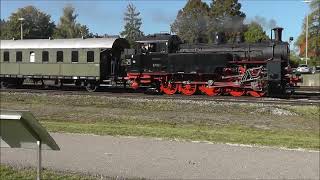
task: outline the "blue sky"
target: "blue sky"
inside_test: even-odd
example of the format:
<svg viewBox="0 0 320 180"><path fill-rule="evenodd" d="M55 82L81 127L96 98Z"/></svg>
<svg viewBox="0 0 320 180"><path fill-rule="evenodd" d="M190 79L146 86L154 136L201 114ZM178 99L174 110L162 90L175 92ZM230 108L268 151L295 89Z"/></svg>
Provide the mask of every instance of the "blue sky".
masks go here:
<svg viewBox="0 0 320 180"><path fill-rule="evenodd" d="M141 13L143 24L142 29L145 33L145 34L170 31L170 25L175 18L179 9L183 8L186 2L185 0L131 0L76 0L8 0L1 0L1 19L7 19L11 13L22 7L29 5L33 5L52 16L52 20L57 23L62 13L62 8L67 4L71 4L75 7L78 14L78 22L85 24L89 27L92 32L102 34L117 35L122 31L123 25L123 14L129 1L133 3ZM285 28L284 35L284 40L288 40L290 36L293 36L296 40L302 29L303 19L308 11L310 10L308 6L300 0L238 0L242 5L242 11L246 13L247 17L247 21L253 20L255 16L263 17L268 21L272 19L276 20L278 26ZM265 29L269 35L269 29ZM209 4L211 0L206 0Z"/></svg>

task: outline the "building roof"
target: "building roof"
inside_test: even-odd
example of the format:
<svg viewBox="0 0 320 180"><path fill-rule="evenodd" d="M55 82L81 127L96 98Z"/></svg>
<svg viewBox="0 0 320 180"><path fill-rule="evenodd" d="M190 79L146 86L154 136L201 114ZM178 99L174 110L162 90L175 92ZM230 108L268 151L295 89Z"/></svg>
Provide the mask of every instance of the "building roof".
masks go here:
<svg viewBox="0 0 320 180"><path fill-rule="evenodd" d="M110 49L115 46L116 41L125 41L124 39L118 38L92 38L86 39L79 38L75 39L37 39L15 40L0 40L0 49L59 49L57 48L65 49L90 48L103 48Z"/></svg>

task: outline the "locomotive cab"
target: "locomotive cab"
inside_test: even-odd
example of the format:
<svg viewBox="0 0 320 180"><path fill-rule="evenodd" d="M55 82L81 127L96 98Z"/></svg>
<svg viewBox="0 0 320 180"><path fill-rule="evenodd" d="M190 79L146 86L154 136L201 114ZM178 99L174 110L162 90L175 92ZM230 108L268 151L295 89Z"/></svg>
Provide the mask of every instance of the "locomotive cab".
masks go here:
<svg viewBox="0 0 320 180"><path fill-rule="evenodd" d="M175 35L171 35L167 33L162 33L158 34L150 35L142 37L136 41L135 49L126 50L123 55L123 65L127 67L127 71L130 72L140 73L145 72L162 71L166 68L168 53L173 53L179 51L179 46L182 42L179 37Z"/></svg>
<svg viewBox="0 0 320 180"><path fill-rule="evenodd" d="M179 37L175 35L171 35L167 33L161 33L159 34L150 35L140 38L140 39L136 41L137 45L136 50L137 48L138 52L145 53L173 53L179 50L179 46L182 42L180 38Z"/></svg>

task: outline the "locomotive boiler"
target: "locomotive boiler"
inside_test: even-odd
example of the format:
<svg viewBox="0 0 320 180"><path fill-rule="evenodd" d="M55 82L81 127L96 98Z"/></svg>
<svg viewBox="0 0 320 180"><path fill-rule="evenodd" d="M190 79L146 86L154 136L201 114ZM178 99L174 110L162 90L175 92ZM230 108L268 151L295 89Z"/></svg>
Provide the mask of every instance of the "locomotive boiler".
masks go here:
<svg viewBox="0 0 320 180"><path fill-rule="evenodd" d="M134 52L126 51L125 60L127 71L127 78L132 88L136 89L140 87L152 87L163 93L171 95L179 92L186 95L192 95L199 91L210 96L222 94L229 94L233 96L241 96L247 94L255 97L259 97L267 95L272 97L284 95L299 79L295 77L291 74L289 62L290 52L288 43L282 41L282 28L273 28L274 37L267 41L255 43L243 43L239 41L234 43L222 43L219 36L215 37L215 43L209 44L188 44L182 43L178 36L167 34L156 34L145 37L137 41L138 45Z"/></svg>

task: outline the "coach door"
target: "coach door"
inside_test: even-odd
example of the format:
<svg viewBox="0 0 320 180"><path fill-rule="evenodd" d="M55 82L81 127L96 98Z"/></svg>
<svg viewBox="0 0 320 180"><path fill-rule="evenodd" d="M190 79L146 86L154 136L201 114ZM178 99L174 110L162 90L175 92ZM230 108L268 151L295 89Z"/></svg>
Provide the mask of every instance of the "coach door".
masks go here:
<svg viewBox="0 0 320 180"><path fill-rule="evenodd" d="M119 49L114 49L112 54L111 65L111 75L115 77L122 77L126 75L124 72L124 67L121 66L121 50Z"/></svg>
<svg viewBox="0 0 320 180"><path fill-rule="evenodd" d="M111 50L109 49L102 49L100 53L100 71L101 77L104 79L108 79L111 75L112 77L111 65L112 57Z"/></svg>

